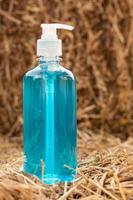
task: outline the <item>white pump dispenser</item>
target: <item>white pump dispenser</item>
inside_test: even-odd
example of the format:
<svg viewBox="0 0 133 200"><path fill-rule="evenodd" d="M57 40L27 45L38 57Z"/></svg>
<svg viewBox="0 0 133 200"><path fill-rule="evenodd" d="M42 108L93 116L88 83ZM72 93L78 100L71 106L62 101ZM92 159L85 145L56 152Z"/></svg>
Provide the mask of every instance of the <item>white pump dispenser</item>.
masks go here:
<svg viewBox="0 0 133 200"><path fill-rule="evenodd" d="M58 40L57 31L57 29L60 29L73 30L74 27L69 25L53 23L49 24L41 24L42 30L42 32L41 39L38 39L37 42L37 56L43 56L47 58L50 57L61 56L62 54L62 42L59 38Z"/></svg>

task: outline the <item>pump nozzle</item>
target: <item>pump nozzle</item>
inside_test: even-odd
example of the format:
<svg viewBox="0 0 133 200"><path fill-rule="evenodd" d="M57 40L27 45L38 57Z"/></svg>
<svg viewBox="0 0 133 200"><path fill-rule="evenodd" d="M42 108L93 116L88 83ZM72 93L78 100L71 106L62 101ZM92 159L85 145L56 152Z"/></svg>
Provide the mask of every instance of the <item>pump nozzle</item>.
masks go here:
<svg viewBox="0 0 133 200"><path fill-rule="evenodd" d="M58 40L57 31L57 29L60 29L73 30L74 27L69 25L63 24L51 23L53 24L41 24L42 30L42 32L41 39L37 40L37 56L42 56L47 57L52 56L50 57L61 56L62 54L62 42L59 38Z"/></svg>

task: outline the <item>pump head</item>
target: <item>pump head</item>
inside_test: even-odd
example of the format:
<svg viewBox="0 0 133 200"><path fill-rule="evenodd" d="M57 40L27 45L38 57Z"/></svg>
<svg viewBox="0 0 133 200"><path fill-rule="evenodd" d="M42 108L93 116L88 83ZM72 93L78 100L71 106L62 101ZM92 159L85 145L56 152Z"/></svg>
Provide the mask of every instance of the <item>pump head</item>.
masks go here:
<svg viewBox="0 0 133 200"><path fill-rule="evenodd" d="M37 40L37 56L43 56L47 58L50 57L61 56L62 54L62 42L59 38L58 40L57 31L57 29L60 29L73 30L74 27L69 25L53 23L51 24L41 24L42 30L42 32L41 39Z"/></svg>

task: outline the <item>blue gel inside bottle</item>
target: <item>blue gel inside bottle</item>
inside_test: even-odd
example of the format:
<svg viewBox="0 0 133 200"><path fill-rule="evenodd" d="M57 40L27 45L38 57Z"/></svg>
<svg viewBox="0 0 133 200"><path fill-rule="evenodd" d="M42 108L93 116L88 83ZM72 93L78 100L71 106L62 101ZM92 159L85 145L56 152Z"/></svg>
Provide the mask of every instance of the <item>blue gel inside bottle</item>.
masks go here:
<svg viewBox="0 0 133 200"><path fill-rule="evenodd" d="M23 104L24 126L24 160L23 171L30 174L37 176L41 180L47 184L52 184L58 182L66 182L64 181L72 182L74 179L76 174L77 158L77 130L76 107L76 81L72 73L61 66L60 66L58 58L47 61L42 57L38 66L25 74L23 82Z"/></svg>

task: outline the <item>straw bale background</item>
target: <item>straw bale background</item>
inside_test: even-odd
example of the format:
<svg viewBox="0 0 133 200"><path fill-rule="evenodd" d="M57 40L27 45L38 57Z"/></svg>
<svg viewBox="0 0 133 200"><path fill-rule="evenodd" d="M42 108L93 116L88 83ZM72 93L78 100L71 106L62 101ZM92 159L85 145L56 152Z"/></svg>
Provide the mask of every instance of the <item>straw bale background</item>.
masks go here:
<svg viewBox="0 0 133 200"><path fill-rule="evenodd" d="M42 200L46 199L55 200L75 199L90 200L133 200L133 97L133 0L32 0L0 0L0 137L0 200L12 200L16 199L25 200L37 199ZM63 41L63 65L74 72L77 78L78 102L78 156L79 160L77 181L73 184L63 185L63 184L47 187L36 179L24 175L18 171L23 162L22 143L22 78L26 71L36 65L36 41L41 35L40 23L56 22L70 24L76 27L73 32L65 31L60 31L60 37Z"/></svg>
<svg viewBox="0 0 133 200"><path fill-rule="evenodd" d="M133 1L131 0L72 0L35 0L9 0L1 0L0 17L0 99L1 105L0 110L1 116L0 120L2 125L0 131L1 133L11 135L19 134L22 130L22 93L21 89L22 83L22 78L24 74L31 66L35 66L36 61L35 54L36 41L40 36L40 23L59 22L75 25L75 32L64 31L60 32L60 36L63 40L63 64L73 71L77 78L78 92L78 117L79 129L96 133L102 132L114 134L125 139L128 135L132 135L133 129L133 90L133 22L132 18L133 12Z"/></svg>

